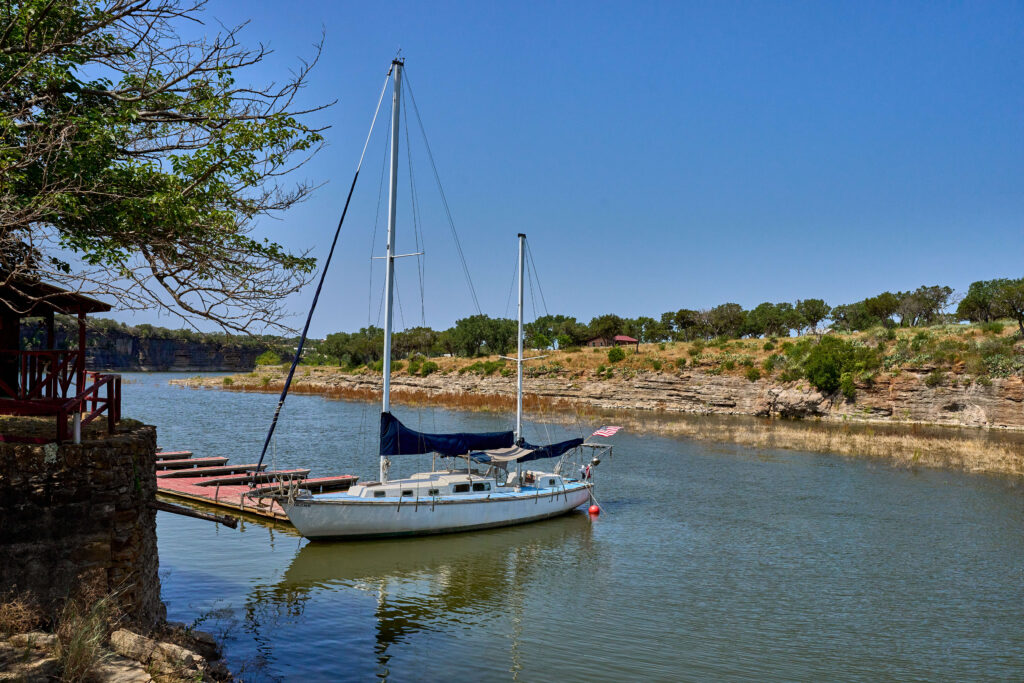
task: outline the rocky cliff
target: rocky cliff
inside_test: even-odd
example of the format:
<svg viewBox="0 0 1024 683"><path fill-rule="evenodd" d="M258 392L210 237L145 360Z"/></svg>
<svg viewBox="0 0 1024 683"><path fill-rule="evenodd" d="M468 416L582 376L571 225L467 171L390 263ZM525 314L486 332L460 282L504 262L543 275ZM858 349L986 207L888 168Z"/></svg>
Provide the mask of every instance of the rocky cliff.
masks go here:
<svg viewBox="0 0 1024 683"><path fill-rule="evenodd" d="M1024 381L1018 376L993 379L986 383L960 381L954 376L933 387L926 380L932 368L926 368L879 376L870 384L858 384L855 399L848 400L840 394L824 395L804 381L784 383L763 379L752 382L742 377L708 373L697 370L678 372L640 372L630 378L601 379L564 377L556 375L524 379L525 393L533 400L551 405L564 404L619 411L657 411L671 413L738 415L895 423L924 423L949 426L1024 429ZM392 376L392 386L399 398L402 393L433 396L443 403L454 397L478 397L483 404L488 396L510 400L515 394L515 378L454 372L423 377L400 374ZM354 397L380 391L381 378L375 374L348 374L326 368L314 368L294 384L296 391ZM244 390L279 389L285 373L281 368L261 368L257 375L233 377L227 387ZM203 386L226 386L220 377L185 382ZM466 401L447 401L461 406Z"/></svg>
<svg viewBox="0 0 1024 683"><path fill-rule="evenodd" d="M265 350L267 346L241 345L151 337L147 338L124 334L111 333L102 336L92 335L89 339L87 349L87 364L90 369L121 371L248 371L254 367L256 357Z"/></svg>

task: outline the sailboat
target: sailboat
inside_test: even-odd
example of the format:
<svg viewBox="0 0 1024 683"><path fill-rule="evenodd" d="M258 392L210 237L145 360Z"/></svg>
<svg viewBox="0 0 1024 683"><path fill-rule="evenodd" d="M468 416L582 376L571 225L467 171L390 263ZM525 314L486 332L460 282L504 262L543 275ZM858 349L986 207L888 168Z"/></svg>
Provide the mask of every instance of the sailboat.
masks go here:
<svg viewBox="0 0 1024 683"><path fill-rule="evenodd" d="M392 61L393 78L387 249L385 259L385 316L379 478L375 481L366 481L346 491L316 495L295 487L279 500L296 529L308 539L346 539L446 533L520 524L562 515L586 503L592 496L593 483L588 470L577 479L566 476L575 470L570 455L583 453L584 439L578 438L543 446L527 444L522 433L523 401L523 280L525 235L519 234L518 273L517 413L514 432L427 434L406 427L391 413L390 398L392 349L396 199L399 151L399 113L403 60ZM442 456L441 460L461 464L393 480L388 478L391 457L432 453ZM558 463L551 471L522 468L536 460L558 458Z"/></svg>

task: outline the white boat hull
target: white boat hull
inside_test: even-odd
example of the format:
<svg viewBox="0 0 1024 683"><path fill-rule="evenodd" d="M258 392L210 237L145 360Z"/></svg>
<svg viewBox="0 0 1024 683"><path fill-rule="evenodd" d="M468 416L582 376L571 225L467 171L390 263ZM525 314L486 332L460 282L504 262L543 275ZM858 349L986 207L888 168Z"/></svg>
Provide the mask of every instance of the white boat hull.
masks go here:
<svg viewBox="0 0 1024 683"><path fill-rule="evenodd" d="M448 496L433 498L375 500L351 496L317 497L282 504L292 523L305 538L323 540L437 534L520 524L565 514L589 501L591 483L574 482L558 489L524 489L518 492L497 492L487 496Z"/></svg>

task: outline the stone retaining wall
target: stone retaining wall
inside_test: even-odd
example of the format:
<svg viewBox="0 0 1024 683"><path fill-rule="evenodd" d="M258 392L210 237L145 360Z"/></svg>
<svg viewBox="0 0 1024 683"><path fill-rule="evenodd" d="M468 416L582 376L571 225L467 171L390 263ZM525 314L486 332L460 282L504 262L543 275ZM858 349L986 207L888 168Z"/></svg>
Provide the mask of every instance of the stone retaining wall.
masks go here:
<svg viewBox="0 0 1024 683"><path fill-rule="evenodd" d="M144 628L163 620L166 611L160 600L155 511L150 505L156 494L154 456L156 449L156 428L144 425L132 431L82 443L34 445L0 443L0 593L28 591L51 615L70 597L95 597L119 590L118 604L131 622Z"/></svg>

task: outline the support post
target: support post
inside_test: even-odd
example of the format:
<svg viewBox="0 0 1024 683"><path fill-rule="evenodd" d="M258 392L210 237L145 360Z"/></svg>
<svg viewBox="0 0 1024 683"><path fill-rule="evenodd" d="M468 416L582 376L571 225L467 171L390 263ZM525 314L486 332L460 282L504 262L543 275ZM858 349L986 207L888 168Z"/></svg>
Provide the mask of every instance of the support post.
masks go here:
<svg viewBox="0 0 1024 683"><path fill-rule="evenodd" d="M78 353L76 361L76 395L80 395L85 389L85 360L86 338L86 315L84 311L79 311L78 316Z"/></svg>
<svg viewBox="0 0 1024 683"><path fill-rule="evenodd" d="M81 430L82 414L78 408L73 415L73 444L81 444Z"/></svg>

